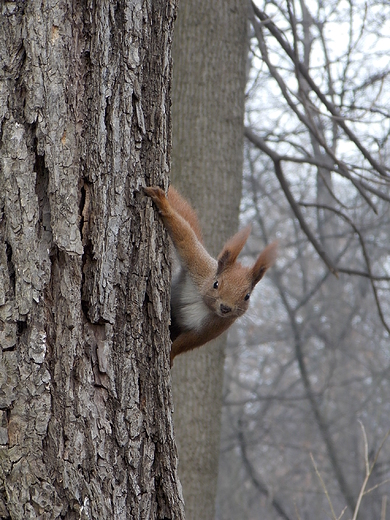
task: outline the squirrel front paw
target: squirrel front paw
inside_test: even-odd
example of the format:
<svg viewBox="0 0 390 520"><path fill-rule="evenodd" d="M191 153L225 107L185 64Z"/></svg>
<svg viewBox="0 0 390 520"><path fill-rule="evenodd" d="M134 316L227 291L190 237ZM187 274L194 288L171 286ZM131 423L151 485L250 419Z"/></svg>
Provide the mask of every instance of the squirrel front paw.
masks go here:
<svg viewBox="0 0 390 520"><path fill-rule="evenodd" d="M165 213L168 208L169 203L168 202L167 198L166 198L164 190L158 187L144 187L143 189L148 196L152 198L153 201L156 205L160 211L161 213Z"/></svg>

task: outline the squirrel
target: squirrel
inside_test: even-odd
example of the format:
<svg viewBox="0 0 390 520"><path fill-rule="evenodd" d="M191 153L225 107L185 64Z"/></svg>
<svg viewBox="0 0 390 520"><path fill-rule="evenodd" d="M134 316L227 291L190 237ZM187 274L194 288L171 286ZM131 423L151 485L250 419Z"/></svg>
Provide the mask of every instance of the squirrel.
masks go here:
<svg viewBox="0 0 390 520"><path fill-rule="evenodd" d="M178 272L172 276L171 297L171 323L170 332L172 344L170 357L171 367L174 359L177 355L201 346L218 336L231 326L235 320L246 312L252 290L264 275L268 268L272 266L276 258L277 243L273 242L266 247L251 267L245 267L236 261L249 236L251 229L250 225L241 230L226 242L216 260L206 251L202 237L201 228L195 211L173 186L169 186L168 198L160 187L148 187L143 190L150 196L157 207L174 245L180 264Z"/></svg>

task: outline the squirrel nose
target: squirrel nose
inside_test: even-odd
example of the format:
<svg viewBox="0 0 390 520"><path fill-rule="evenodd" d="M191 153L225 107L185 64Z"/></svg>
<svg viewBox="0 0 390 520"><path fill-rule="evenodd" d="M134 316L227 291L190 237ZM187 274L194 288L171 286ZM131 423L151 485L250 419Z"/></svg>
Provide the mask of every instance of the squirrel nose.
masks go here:
<svg viewBox="0 0 390 520"><path fill-rule="evenodd" d="M227 313L231 312L232 308L226 305L222 304L220 305L220 309L223 314L227 314Z"/></svg>

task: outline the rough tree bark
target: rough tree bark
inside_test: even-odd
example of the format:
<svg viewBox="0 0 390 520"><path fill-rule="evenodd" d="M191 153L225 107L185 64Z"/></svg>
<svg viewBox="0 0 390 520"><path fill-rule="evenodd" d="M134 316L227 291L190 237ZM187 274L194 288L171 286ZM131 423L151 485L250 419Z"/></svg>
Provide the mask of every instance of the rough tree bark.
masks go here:
<svg viewBox="0 0 390 520"><path fill-rule="evenodd" d="M172 164L172 181L191 201L198 212L208 250L217 255L228 237L236 231L241 193L243 126L246 50L246 0L183 0L179 6L173 42L174 69L172 103L173 139ZM217 485L225 336L209 345L175 358L173 376L175 433L179 451L179 473L185 501L186 516L188 520L213 520L215 515L215 502Z"/></svg>
<svg viewBox="0 0 390 520"><path fill-rule="evenodd" d="M104 519L184 519L183 506L176 473L176 450L173 439L169 365L169 271L163 251L166 235L149 200L143 195L141 186L150 183L166 184L170 152L170 45L176 1L132 2L32 0L3 3L0 24L0 120L1 126L0 231L0 518L25 519L85 518Z"/></svg>

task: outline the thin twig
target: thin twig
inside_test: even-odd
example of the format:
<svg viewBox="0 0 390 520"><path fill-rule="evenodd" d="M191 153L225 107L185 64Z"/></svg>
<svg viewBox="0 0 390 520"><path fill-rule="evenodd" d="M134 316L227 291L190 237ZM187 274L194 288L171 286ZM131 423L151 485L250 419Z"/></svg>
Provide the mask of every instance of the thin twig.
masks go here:
<svg viewBox="0 0 390 520"><path fill-rule="evenodd" d="M386 516L387 502L387 495L383 495L385 496L382 496L382 501L381 516L381 520L386 520Z"/></svg>
<svg viewBox="0 0 390 520"><path fill-rule="evenodd" d="M310 452L310 456L316 473L319 479L324 492L331 510L333 520L338 520L335 513L332 502L331 500L326 486L319 471L313 456Z"/></svg>
<svg viewBox="0 0 390 520"><path fill-rule="evenodd" d="M387 433L383 439L381 444L375 455L374 459L370 467L369 461L367 437L363 423L359 420L363 435L365 458L366 475L360 490L352 520L356 520L360 507L363 497L366 493L366 489L368 481L372 473L378 459L381 450L383 446L390 434L390 429Z"/></svg>
<svg viewBox="0 0 390 520"><path fill-rule="evenodd" d="M388 479L386 479L383 481L370 488L366 491L365 491L364 495L366 495L370 493L376 489L389 482L390 482L390 478Z"/></svg>

